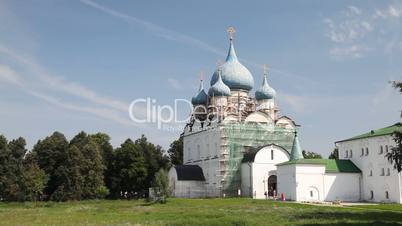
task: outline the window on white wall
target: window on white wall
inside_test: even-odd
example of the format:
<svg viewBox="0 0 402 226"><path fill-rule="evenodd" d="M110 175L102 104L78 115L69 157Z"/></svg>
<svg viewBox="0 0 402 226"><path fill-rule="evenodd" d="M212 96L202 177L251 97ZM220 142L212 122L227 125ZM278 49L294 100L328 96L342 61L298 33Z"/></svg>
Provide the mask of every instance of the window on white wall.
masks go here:
<svg viewBox="0 0 402 226"><path fill-rule="evenodd" d="M364 154L364 148L362 148L361 151L361 156L365 155Z"/></svg>
<svg viewBox="0 0 402 226"><path fill-rule="evenodd" d="M388 199L389 199L389 195L388 191L385 191L385 198Z"/></svg>
<svg viewBox="0 0 402 226"><path fill-rule="evenodd" d="M387 176L390 176L390 168L387 168Z"/></svg>
<svg viewBox="0 0 402 226"><path fill-rule="evenodd" d="M373 174L371 169L369 175L370 176L374 175Z"/></svg>
<svg viewBox="0 0 402 226"><path fill-rule="evenodd" d="M310 197L313 197L313 191L310 191Z"/></svg>
<svg viewBox="0 0 402 226"><path fill-rule="evenodd" d="M192 159L191 148L188 148L188 160L191 160Z"/></svg>
<svg viewBox="0 0 402 226"><path fill-rule="evenodd" d="M383 168L381 168L381 176L384 176L385 174L385 169Z"/></svg>
<svg viewBox="0 0 402 226"><path fill-rule="evenodd" d="M384 152L383 147L383 146L381 144L379 154L383 154L383 150Z"/></svg>
<svg viewBox="0 0 402 226"><path fill-rule="evenodd" d="M274 160L274 150L271 150L271 160Z"/></svg>
<svg viewBox="0 0 402 226"><path fill-rule="evenodd" d="M350 150L350 156L348 157L352 158L353 156L353 152L354 151Z"/></svg>
<svg viewBox="0 0 402 226"><path fill-rule="evenodd" d="M370 155L369 154L369 150L367 146L366 148L366 156Z"/></svg>
<svg viewBox="0 0 402 226"><path fill-rule="evenodd" d="M348 150L346 150L345 153L345 158L348 158Z"/></svg>
<svg viewBox="0 0 402 226"><path fill-rule="evenodd" d="M388 145L385 145L385 151L388 153L389 152L388 147Z"/></svg>
<svg viewBox="0 0 402 226"><path fill-rule="evenodd" d="M370 199L373 200L374 198L374 193L371 189L370 194Z"/></svg>

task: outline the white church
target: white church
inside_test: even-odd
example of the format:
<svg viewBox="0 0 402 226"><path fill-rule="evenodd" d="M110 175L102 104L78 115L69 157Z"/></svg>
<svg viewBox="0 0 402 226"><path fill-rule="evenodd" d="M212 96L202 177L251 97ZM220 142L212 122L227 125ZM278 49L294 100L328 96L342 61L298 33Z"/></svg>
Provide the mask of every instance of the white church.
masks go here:
<svg viewBox="0 0 402 226"><path fill-rule="evenodd" d="M288 200L303 201L365 201L402 203L402 177L383 156L395 145L391 135L394 130L402 130L402 125L398 124L345 140L335 142L339 149L339 160L327 159L303 159L302 150L300 146L297 131L299 127L293 119L280 114L276 101L276 92L268 83L268 72L264 70L262 84L253 95L249 92L254 88L254 78L248 69L239 62L234 47L233 39L234 29L229 27L230 40L228 54L225 62L218 66L211 79L208 93L204 89L202 79L198 91L191 101L194 108L191 119L187 124L183 133L183 165L173 166L169 172L169 183L173 196L194 198L201 197L227 197L240 196L261 199L282 195Z"/></svg>

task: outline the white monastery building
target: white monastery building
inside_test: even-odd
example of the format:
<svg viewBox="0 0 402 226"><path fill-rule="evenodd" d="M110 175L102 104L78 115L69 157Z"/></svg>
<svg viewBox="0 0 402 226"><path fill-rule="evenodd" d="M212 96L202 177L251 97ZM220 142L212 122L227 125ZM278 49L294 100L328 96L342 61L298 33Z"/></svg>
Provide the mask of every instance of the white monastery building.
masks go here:
<svg viewBox="0 0 402 226"><path fill-rule="evenodd" d="M388 161L384 158L384 154L394 145L391 135L393 129L402 130L401 124L335 143L339 147L340 159L304 159L297 134L298 125L290 118L280 114L276 101L276 92L268 83L268 73L265 67L261 86L256 89L254 95L250 94L254 84L254 78L248 69L238 61L233 42L234 30L231 26L228 30L230 35L228 55L225 62L217 67L211 78L209 90L205 92L202 79L198 91L191 101L194 108L192 115L183 132L183 165L172 167L169 172L169 184L175 197L214 197L241 196L259 199L282 195L288 200L305 201L331 201L335 200L350 201L372 201L401 202L401 174L396 172ZM362 149L362 155L358 153Z"/></svg>

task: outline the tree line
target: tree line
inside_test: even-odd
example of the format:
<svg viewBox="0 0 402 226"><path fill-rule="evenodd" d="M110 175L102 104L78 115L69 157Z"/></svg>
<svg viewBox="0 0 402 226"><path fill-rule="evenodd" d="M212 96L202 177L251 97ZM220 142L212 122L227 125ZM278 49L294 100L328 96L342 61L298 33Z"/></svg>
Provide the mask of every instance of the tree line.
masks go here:
<svg viewBox="0 0 402 226"><path fill-rule="evenodd" d="M89 134L81 132L68 141L62 133L55 132L49 136L38 141L29 152L26 147L26 141L22 137L9 141L4 136L0 134L0 201L30 201L43 200L60 201L109 198L114 199L126 199L146 197L149 189L155 182L155 175L161 170L165 171L171 166L171 157L174 163L177 163L181 150L174 150L181 147L180 140L174 142L166 153L161 146L151 144L144 135L134 141L130 139L125 140L119 147L115 148L111 145L109 136L103 133Z"/></svg>

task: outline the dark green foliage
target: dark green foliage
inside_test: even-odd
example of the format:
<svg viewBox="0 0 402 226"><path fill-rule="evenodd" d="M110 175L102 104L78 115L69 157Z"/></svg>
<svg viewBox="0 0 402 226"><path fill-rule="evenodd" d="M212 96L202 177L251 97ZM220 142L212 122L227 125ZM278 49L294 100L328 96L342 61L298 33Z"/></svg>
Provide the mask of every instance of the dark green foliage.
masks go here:
<svg viewBox="0 0 402 226"><path fill-rule="evenodd" d="M394 168L397 169L398 173L402 171L402 132L398 131L395 131L393 134L394 141L396 142L396 147L392 147L391 150L391 152L386 154L387 159L392 163L394 164ZM402 93L402 82L397 81L393 81L392 84L397 90ZM401 118L402 116L402 110L401 112Z"/></svg>
<svg viewBox="0 0 402 226"><path fill-rule="evenodd" d="M22 173L23 181L24 181L23 186L24 192L25 198L24 196L24 201L36 201L41 200L48 178L44 171L41 169L39 167L36 163L28 163L24 164L24 169Z"/></svg>
<svg viewBox="0 0 402 226"><path fill-rule="evenodd" d="M339 159L339 152L338 148L335 148L330 154L328 158L331 159Z"/></svg>
<svg viewBox="0 0 402 226"><path fill-rule="evenodd" d="M302 152L304 159L322 159L322 156L320 154L313 152L308 152L304 150Z"/></svg>
<svg viewBox="0 0 402 226"><path fill-rule="evenodd" d="M402 133L400 132L394 132L393 136L395 141L397 145L394 147L392 147L390 152L386 154L387 159L392 163L394 164L394 168L399 172L401 172L402 170Z"/></svg>
<svg viewBox="0 0 402 226"><path fill-rule="evenodd" d="M56 132L51 136L37 143L34 148L32 154L40 166L48 174L50 179L48 183L45 191L50 200L59 201L89 199L97 198L99 196L98 192L104 188L104 164L101 151L102 145L106 145L100 137L87 135L85 132L81 132L74 137L69 144L62 134Z"/></svg>
<svg viewBox="0 0 402 226"><path fill-rule="evenodd" d="M131 139L127 139L121 146L114 151L114 155L112 167L111 172L111 187L109 187L111 195L111 197L116 198L135 198L139 195L146 190L147 166L143 153L138 146Z"/></svg>
<svg viewBox="0 0 402 226"><path fill-rule="evenodd" d="M182 165L183 163L183 138L182 136L177 140L173 141L170 145L170 146L167 152L168 152L169 157L170 161L173 165Z"/></svg>
<svg viewBox="0 0 402 226"><path fill-rule="evenodd" d="M156 173L161 169L167 169L170 164L168 157L163 154L162 148L151 143L143 136L134 142L130 138L114 151L108 135L101 133L90 135L80 131L69 143L64 135L55 131L51 136L37 142L32 151L27 153L25 140L21 138L8 142L5 137L0 135L0 200L11 201L44 200L63 201L72 200L112 198L137 198L146 196Z"/></svg>
<svg viewBox="0 0 402 226"><path fill-rule="evenodd" d="M140 138L135 141L135 145L137 146L139 151L141 152L145 159L145 164L147 171L147 176L144 182L145 184L144 183L145 188L147 188L151 187L151 184L157 171L161 168L163 168L167 169L169 166L169 161L168 157L163 155L163 151L161 147L160 146L156 146L148 141L146 137L143 134Z"/></svg>
<svg viewBox="0 0 402 226"><path fill-rule="evenodd" d="M48 181L45 190L45 195L48 196L52 195L58 188L61 184L63 180L62 177L68 172L63 172L64 168L63 165L67 159L68 142L64 135L58 132L54 132L51 136L47 137L43 140L39 140L33 148L31 155L34 160L38 165L48 176Z"/></svg>
<svg viewBox="0 0 402 226"><path fill-rule="evenodd" d="M153 190L156 200L162 203L164 203L166 202L166 198L169 197L169 196L171 192L169 187L169 183L168 172L164 169L160 169L155 175L153 182Z"/></svg>
<svg viewBox="0 0 402 226"><path fill-rule="evenodd" d="M24 160L24 157L27 151L25 147L26 143L23 138L19 138L8 143L4 136L0 136L0 196L1 200L12 201L24 201L28 200L31 201L40 199L47 179L45 173L35 163L31 163Z"/></svg>

